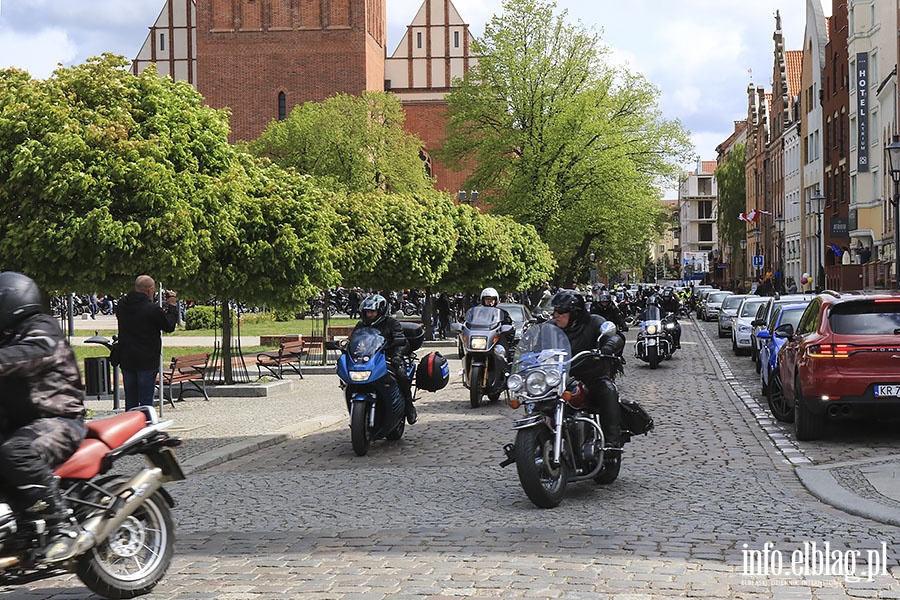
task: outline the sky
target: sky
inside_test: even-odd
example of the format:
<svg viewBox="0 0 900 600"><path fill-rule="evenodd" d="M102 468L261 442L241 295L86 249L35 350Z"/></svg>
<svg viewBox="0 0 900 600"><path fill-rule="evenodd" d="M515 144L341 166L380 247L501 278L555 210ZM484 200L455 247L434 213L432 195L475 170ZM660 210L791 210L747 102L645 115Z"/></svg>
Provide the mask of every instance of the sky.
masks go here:
<svg viewBox="0 0 900 600"><path fill-rule="evenodd" d="M747 117L747 84L762 85L771 90L774 45L772 40L776 10L780 10L786 50L802 49L807 0L556 0L557 9L567 11L567 19L596 30L612 51L612 60L626 64L634 72L639 72L660 89L659 104L665 119L679 119L690 132L699 160L716 160L715 148L733 132L734 121ZM135 57L164 4L164 0L0 0L0 68L13 66L25 69L34 77L48 77L59 62L68 67L105 52ZM392 54L423 0L387 0L388 52ZM452 0L474 35L481 35L486 22L502 8L501 0ZM831 14L831 0L823 0L824 15Z"/></svg>

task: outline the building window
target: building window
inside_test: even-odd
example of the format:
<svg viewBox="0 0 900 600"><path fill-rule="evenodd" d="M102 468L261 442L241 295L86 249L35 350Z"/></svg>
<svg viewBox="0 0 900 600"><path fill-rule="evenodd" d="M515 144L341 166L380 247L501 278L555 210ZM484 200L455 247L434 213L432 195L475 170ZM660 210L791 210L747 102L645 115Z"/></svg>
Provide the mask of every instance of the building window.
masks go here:
<svg viewBox="0 0 900 600"><path fill-rule="evenodd" d="M422 34L421 32L417 32L417 48L421 49L422 47Z"/></svg>
<svg viewBox="0 0 900 600"><path fill-rule="evenodd" d="M699 223L698 226L698 242L710 242L714 241L713 236L713 223Z"/></svg>
<svg viewBox="0 0 900 600"><path fill-rule="evenodd" d="M159 36L159 50L161 51L165 51L165 33L160 33Z"/></svg>
<svg viewBox="0 0 900 600"><path fill-rule="evenodd" d="M460 36L459 31L455 31L454 34L454 47L459 48L460 44Z"/></svg>
<svg viewBox="0 0 900 600"><path fill-rule="evenodd" d="M285 120L287 115L286 112L286 96L283 91L278 93L278 120L281 121Z"/></svg>
<svg viewBox="0 0 900 600"><path fill-rule="evenodd" d="M712 196L712 178L707 177L705 178L698 178L698 194L702 196Z"/></svg>
<svg viewBox="0 0 900 600"><path fill-rule="evenodd" d="M698 219L713 219L712 201L708 200L698 201Z"/></svg>

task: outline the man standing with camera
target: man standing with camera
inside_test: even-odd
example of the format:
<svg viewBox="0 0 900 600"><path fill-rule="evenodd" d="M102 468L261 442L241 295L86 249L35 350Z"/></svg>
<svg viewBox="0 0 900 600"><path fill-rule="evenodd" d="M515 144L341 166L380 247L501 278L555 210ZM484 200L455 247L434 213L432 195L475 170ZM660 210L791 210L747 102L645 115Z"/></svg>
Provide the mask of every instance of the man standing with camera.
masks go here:
<svg viewBox="0 0 900 600"><path fill-rule="evenodd" d="M149 275L140 275L135 282L135 290L127 294L119 303L117 307L119 360L122 371L125 394L125 409L129 410L141 405L152 406L156 387L156 380L159 369L161 350L161 332L173 332L178 321L177 295L171 291L166 293L164 306L159 306L154 302L155 282Z"/></svg>

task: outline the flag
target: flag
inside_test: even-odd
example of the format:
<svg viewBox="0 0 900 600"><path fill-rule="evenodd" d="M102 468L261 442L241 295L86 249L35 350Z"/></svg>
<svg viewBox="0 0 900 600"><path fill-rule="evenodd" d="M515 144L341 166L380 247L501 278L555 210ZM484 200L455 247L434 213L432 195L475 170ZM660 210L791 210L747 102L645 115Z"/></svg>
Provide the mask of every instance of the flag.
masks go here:
<svg viewBox="0 0 900 600"><path fill-rule="evenodd" d="M753 209L747 213L740 213L738 217L739 220L751 223L758 221L760 214L772 215L772 212L759 209Z"/></svg>

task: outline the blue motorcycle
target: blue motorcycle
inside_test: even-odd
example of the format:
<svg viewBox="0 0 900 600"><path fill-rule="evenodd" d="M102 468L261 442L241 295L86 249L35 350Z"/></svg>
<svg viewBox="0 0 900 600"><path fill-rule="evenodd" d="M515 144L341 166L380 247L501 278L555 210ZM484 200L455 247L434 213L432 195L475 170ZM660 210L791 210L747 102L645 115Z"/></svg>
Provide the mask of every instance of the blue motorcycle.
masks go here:
<svg viewBox="0 0 900 600"><path fill-rule="evenodd" d="M386 340L376 328L365 327L356 329L351 335L338 361L337 372L345 392L350 421L352 447L356 455L363 456L367 454L372 441L380 439L399 440L405 431L405 405L402 393L394 374L390 371L385 353ZM407 381L414 381L417 362L407 355L402 368Z"/></svg>

